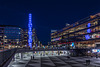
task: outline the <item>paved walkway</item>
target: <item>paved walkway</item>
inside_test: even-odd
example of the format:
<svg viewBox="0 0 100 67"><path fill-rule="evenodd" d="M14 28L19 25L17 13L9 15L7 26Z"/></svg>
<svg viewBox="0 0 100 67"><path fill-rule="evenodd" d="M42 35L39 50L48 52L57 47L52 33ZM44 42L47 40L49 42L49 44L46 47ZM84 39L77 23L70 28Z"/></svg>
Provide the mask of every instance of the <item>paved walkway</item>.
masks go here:
<svg viewBox="0 0 100 67"><path fill-rule="evenodd" d="M34 53L34 59L31 59L31 55L32 57L33 53L28 53L16 54L15 56L15 60L12 60L8 67L100 67L100 58L91 57L93 58L89 57L72 57L68 58L67 55L69 54L67 54L60 56L57 55L55 51L55 54L54 51L52 55L52 52L48 52L50 53L44 55L44 51L42 55L40 51L40 54L38 51L35 55ZM87 66L86 61L86 60L90 60L90 65Z"/></svg>
<svg viewBox="0 0 100 67"><path fill-rule="evenodd" d="M30 60L26 66L27 67L100 67L100 58L97 58L93 57L95 58L87 57L89 58L85 57L75 57L67 58L67 56L49 56L45 57L42 57L36 58L32 60ZM90 60L90 62L91 60L90 65L87 66L86 64L86 60Z"/></svg>
<svg viewBox="0 0 100 67"><path fill-rule="evenodd" d="M16 57L16 59L11 61L9 65L7 66L10 67L25 67L26 65L26 63L27 65L31 58L30 54L29 56L24 57L21 59L20 57Z"/></svg>
<svg viewBox="0 0 100 67"><path fill-rule="evenodd" d="M33 52L26 52L26 53L16 53L14 57L15 57L15 60L12 60L8 66L8 67L25 67L25 66L31 67L32 66L32 67L41 67L42 65L41 64L51 64L52 66L55 66L55 64L50 60L50 58L49 58L50 56L58 56L57 51L46 51L44 52L44 51L37 51L37 52L34 52L34 54L33 54ZM33 56L34 55L35 59L34 60L31 60L31 56ZM61 55L66 55L66 56L69 54L65 53ZM41 63L41 62L49 62L49 63ZM44 57L46 60L44 60ZM41 58L41 57L43 57ZM48 57L49 56L49 57Z"/></svg>

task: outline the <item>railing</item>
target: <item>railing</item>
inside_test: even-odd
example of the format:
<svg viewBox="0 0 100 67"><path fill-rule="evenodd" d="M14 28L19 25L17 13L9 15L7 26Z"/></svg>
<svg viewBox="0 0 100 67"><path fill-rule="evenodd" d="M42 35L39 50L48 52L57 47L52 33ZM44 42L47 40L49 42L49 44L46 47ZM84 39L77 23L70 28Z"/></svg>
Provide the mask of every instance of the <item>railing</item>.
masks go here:
<svg viewBox="0 0 100 67"><path fill-rule="evenodd" d="M10 62L10 61L13 57L16 52L17 49L10 49L8 50L7 50L0 52L0 67L7 67L7 66Z"/></svg>
<svg viewBox="0 0 100 67"><path fill-rule="evenodd" d="M23 48L18 48L17 52L20 53L18 52L22 52L35 51L50 51L54 50L52 51L59 50L67 50L67 48L63 48L61 49L62 48L57 49L59 48L54 49L56 48L48 49L44 48L46 49L43 48L35 49Z"/></svg>

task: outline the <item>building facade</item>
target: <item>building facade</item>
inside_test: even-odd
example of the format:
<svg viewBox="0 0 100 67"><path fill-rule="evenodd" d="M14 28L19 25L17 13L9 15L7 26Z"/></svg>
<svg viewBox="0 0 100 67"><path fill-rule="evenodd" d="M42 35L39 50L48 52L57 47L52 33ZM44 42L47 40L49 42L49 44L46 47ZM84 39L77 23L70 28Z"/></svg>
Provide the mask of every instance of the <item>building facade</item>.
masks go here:
<svg viewBox="0 0 100 67"><path fill-rule="evenodd" d="M13 45L21 45L22 41L21 43L22 37L22 29L20 27L8 25L0 25L0 44L2 45L6 44L4 45L10 45L8 44Z"/></svg>
<svg viewBox="0 0 100 67"><path fill-rule="evenodd" d="M81 20L76 22L75 23L65 27L62 29L53 33L51 33L51 44L54 45L66 45L70 47L83 48L92 48L99 47L100 45L100 13L94 15L92 15Z"/></svg>
<svg viewBox="0 0 100 67"><path fill-rule="evenodd" d="M32 29L32 46L38 46L39 45L39 41L36 34L36 30L34 29ZM28 46L28 29L23 29L23 42L22 40L23 43L21 44L26 45Z"/></svg>
<svg viewBox="0 0 100 67"><path fill-rule="evenodd" d="M11 25L0 25L0 44L1 46L4 45L10 46L8 45L15 46L23 46L27 45L28 47L28 29L23 29L17 26ZM35 46L39 46L39 41L36 34L36 30L34 29L32 29L32 45Z"/></svg>

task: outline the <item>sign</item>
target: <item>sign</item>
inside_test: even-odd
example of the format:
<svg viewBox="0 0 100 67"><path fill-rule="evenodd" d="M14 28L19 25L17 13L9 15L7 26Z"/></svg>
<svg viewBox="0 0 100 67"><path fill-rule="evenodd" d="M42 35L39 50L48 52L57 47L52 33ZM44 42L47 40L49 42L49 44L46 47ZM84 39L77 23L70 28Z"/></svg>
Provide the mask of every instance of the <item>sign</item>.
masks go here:
<svg viewBox="0 0 100 67"><path fill-rule="evenodd" d="M100 52L100 49L92 49L92 52Z"/></svg>

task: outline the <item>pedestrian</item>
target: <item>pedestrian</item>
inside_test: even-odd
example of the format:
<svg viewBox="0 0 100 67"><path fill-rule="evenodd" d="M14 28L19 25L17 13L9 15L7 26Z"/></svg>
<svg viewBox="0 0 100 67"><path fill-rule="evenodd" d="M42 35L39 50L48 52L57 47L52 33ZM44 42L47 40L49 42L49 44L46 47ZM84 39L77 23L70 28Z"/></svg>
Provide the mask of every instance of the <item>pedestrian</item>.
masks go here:
<svg viewBox="0 0 100 67"><path fill-rule="evenodd" d="M33 54L33 58L34 60L34 56Z"/></svg>
<svg viewBox="0 0 100 67"><path fill-rule="evenodd" d="M96 53L96 58L98 58L98 55Z"/></svg>
<svg viewBox="0 0 100 67"><path fill-rule="evenodd" d="M33 55L33 60L34 58L34 53Z"/></svg>
<svg viewBox="0 0 100 67"><path fill-rule="evenodd" d="M41 55L42 57L42 52Z"/></svg>
<svg viewBox="0 0 100 67"><path fill-rule="evenodd" d="M90 60L86 60L86 65L90 65Z"/></svg>
<svg viewBox="0 0 100 67"><path fill-rule="evenodd" d="M32 57L31 55L31 59L32 61Z"/></svg>
<svg viewBox="0 0 100 67"><path fill-rule="evenodd" d="M91 54L91 59L93 57Z"/></svg>

